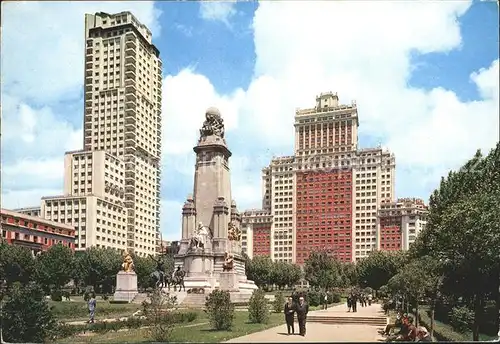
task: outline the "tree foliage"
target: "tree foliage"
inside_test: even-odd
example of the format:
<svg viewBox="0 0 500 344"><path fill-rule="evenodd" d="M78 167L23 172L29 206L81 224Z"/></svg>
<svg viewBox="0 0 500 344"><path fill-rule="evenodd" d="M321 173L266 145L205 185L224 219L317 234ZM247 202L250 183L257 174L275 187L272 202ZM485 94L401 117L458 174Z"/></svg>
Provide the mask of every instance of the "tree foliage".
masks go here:
<svg viewBox="0 0 500 344"><path fill-rule="evenodd" d="M498 248L500 244L500 193L500 142L487 156L483 156L480 151L459 170L450 172L446 178L442 178L440 185L431 196L429 204L429 220L426 228L420 235L410 251L412 257L430 256L437 260L445 260L449 262L448 267L443 274L443 288L446 292L470 301L475 312L473 330L474 341L479 339L479 327L483 306L486 298L496 295L499 286L500 268L500 256Z"/></svg>
<svg viewBox="0 0 500 344"><path fill-rule="evenodd" d="M38 282L47 289L60 289L71 280L74 270L74 265L73 252L69 247L59 244L49 248L48 250L37 257L36 262L36 273Z"/></svg>
<svg viewBox="0 0 500 344"><path fill-rule="evenodd" d="M330 289L334 287L340 287L344 285L343 272L342 263L329 255L326 251L313 251L305 262L304 266L305 278L313 287L320 287L324 289Z"/></svg>
<svg viewBox="0 0 500 344"><path fill-rule="evenodd" d="M11 286L15 282L19 282L25 284L33 280L35 268L35 261L31 252L27 249L23 247L7 244L2 242L0 245L0 280L6 280L7 286Z"/></svg>
<svg viewBox="0 0 500 344"><path fill-rule="evenodd" d="M82 281L87 285L93 286L95 290L100 290L103 292L110 293L114 285L115 285L116 275L121 269L122 260L121 253L110 248L103 248L91 247L78 257L78 273L81 277Z"/></svg>
<svg viewBox="0 0 500 344"><path fill-rule="evenodd" d="M366 258L360 261L357 266L357 271L359 284L364 287L370 287L377 290L384 285L386 285L392 277L396 275L405 262L406 258L403 252L374 251Z"/></svg>
<svg viewBox="0 0 500 344"><path fill-rule="evenodd" d="M34 283L30 283L23 285L16 283L11 289L9 294L4 303L1 312L1 317L3 337L6 342L17 343L40 343L45 342L54 336L57 324L55 318L52 314L46 300L42 289Z"/></svg>

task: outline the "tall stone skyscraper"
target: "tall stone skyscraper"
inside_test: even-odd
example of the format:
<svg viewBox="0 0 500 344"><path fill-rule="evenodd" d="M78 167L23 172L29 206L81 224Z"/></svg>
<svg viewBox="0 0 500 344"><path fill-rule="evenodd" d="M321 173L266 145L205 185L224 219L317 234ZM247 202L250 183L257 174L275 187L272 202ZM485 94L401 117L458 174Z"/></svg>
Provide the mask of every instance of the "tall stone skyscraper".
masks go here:
<svg viewBox="0 0 500 344"><path fill-rule="evenodd" d="M110 14L101 12L85 15L84 122L83 150L66 153L65 161L64 196L42 198L42 217L75 225L77 249L84 249L91 246L110 247L132 251L141 256L157 253L160 227L160 187L162 63L159 57L159 50L153 45L151 32L129 12Z"/></svg>

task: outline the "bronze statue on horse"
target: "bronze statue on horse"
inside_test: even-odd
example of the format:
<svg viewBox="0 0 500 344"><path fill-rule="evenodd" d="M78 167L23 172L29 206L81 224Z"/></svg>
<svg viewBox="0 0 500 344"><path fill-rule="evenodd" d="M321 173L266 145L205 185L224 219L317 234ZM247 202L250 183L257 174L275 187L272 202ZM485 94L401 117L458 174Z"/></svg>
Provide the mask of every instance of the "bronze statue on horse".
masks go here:
<svg viewBox="0 0 500 344"><path fill-rule="evenodd" d="M183 267L179 266L177 268L171 275L167 276L165 280L169 291L171 286L173 286L175 291L177 290L177 286L179 287L179 291L183 290L185 291L184 279L186 272L181 268Z"/></svg>

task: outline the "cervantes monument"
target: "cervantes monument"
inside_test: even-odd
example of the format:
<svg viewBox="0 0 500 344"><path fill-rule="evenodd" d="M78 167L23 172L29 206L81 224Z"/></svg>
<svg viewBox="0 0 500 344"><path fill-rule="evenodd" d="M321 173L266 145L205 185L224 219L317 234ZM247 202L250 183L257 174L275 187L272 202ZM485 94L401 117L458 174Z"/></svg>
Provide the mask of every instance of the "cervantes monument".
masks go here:
<svg viewBox="0 0 500 344"><path fill-rule="evenodd" d="M242 302L248 300L253 290L257 288L253 281L247 280L245 273L245 265L241 252L241 234L240 227L241 217L231 196L231 187L229 161L231 153L227 146L224 136L224 123L217 108L209 108L206 112L206 119L200 131L200 137L194 151L196 155L196 161L194 179L194 193L189 196L182 209L182 238L178 253L175 257L175 266L182 266L187 273L184 281L187 289L202 289L207 293L216 288L230 291L232 302Z"/></svg>

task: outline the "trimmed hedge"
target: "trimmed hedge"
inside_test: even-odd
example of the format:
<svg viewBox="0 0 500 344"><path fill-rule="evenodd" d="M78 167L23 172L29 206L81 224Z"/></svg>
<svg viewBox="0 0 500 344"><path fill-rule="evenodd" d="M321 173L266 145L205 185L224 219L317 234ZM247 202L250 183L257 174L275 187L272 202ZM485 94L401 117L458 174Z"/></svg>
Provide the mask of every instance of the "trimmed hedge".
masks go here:
<svg viewBox="0 0 500 344"><path fill-rule="evenodd" d="M311 291L306 291L298 292L293 301L298 302L298 297L303 296L305 300L309 305L313 307L321 305L325 294L321 292L310 290ZM327 294L328 296L328 304L337 303L341 302L341 295L338 293L331 293L331 292Z"/></svg>
<svg viewBox="0 0 500 344"><path fill-rule="evenodd" d="M141 327L151 325L151 322L144 318L131 317L125 320L119 320L111 322L100 322L92 324L80 325L76 325L60 324L57 329L57 338L62 339L84 332L106 333L112 331L117 331L121 329L137 329ZM196 312L176 312L169 318L174 324L189 323L195 321L199 314Z"/></svg>

